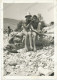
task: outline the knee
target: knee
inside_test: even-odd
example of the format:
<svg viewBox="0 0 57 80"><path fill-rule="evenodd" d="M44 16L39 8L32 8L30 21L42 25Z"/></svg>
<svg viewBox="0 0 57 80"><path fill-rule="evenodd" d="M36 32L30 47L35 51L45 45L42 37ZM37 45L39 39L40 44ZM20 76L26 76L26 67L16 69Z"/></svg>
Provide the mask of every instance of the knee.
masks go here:
<svg viewBox="0 0 57 80"><path fill-rule="evenodd" d="M28 33L25 31L24 34L26 37Z"/></svg>
<svg viewBox="0 0 57 80"><path fill-rule="evenodd" d="M28 35L31 35L31 32L28 32Z"/></svg>
<svg viewBox="0 0 57 80"><path fill-rule="evenodd" d="M36 33L34 32L33 31L33 36L36 37Z"/></svg>

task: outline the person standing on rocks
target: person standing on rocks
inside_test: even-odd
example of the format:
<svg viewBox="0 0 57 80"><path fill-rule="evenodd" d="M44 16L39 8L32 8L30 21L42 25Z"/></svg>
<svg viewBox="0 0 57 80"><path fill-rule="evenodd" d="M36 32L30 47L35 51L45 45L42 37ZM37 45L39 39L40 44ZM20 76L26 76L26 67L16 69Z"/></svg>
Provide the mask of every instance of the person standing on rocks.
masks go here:
<svg viewBox="0 0 57 80"><path fill-rule="evenodd" d="M12 28L11 30L10 26L8 26L8 38L9 36L12 31Z"/></svg>

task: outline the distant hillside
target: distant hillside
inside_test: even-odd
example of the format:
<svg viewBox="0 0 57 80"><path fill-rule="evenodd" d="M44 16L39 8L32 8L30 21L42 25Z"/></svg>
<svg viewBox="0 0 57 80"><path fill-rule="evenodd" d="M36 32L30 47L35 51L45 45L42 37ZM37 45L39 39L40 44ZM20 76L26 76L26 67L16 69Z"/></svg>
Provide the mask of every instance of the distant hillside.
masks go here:
<svg viewBox="0 0 57 80"><path fill-rule="evenodd" d="M4 29L7 29L8 26L12 27L10 28L14 30L15 28L16 30L17 25L19 21L20 20L11 19L7 18L3 18L3 25Z"/></svg>

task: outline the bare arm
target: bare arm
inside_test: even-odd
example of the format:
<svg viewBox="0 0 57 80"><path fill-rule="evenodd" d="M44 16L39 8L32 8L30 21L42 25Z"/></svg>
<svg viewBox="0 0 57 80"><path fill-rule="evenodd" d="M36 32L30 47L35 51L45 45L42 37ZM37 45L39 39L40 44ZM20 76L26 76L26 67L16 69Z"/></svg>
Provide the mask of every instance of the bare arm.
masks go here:
<svg viewBox="0 0 57 80"><path fill-rule="evenodd" d="M39 22L37 29L38 32L41 32L41 23Z"/></svg>

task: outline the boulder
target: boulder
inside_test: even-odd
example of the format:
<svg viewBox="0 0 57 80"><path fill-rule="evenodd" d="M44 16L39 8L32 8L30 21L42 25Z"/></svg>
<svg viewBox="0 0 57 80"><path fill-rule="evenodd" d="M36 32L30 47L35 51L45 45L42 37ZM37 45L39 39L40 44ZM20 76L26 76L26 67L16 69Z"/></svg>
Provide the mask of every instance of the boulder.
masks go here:
<svg viewBox="0 0 57 80"><path fill-rule="evenodd" d="M48 69L42 68L44 67L40 67L39 66L38 71L40 75L43 74L43 75L48 76L53 73L53 71Z"/></svg>

